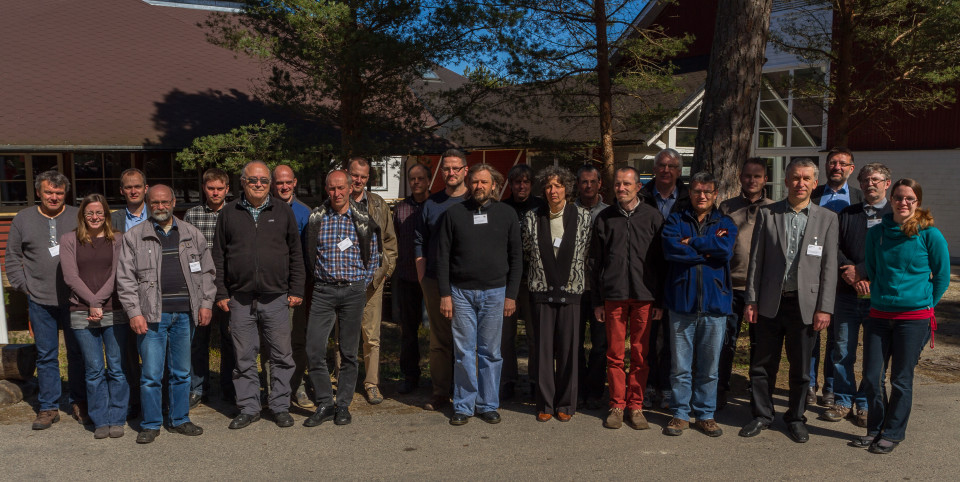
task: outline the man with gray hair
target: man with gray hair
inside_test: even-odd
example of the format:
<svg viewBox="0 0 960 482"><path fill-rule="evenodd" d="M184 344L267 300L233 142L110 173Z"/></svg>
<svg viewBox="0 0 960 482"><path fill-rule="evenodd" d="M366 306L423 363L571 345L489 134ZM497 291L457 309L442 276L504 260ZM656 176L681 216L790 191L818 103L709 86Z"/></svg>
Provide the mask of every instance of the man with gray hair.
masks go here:
<svg viewBox="0 0 960 482"><path fill-rule="evenodd" d="M63 330L67 353L67 366L69 381L69 400L73 417L82 423L89 420L86 411L85 369L81 351L73 331L69 327L70 288L65 284L60 267L59 242L61 235L76 229L78 223L77 208L64 204L70 182L63 174L52 170L41 173L35 180L35 192L40 201L40 206L26 208L17 213L10 226L5 257L5 266L8 279L12 288L27 295L30 320L38 352L37 367L39 413L31 426L35 430L46 429L59 420L59 401L61 394L61 382L59 364L59 330Z"/></svg>
<svg viewBox="0 0 960 482"><path fill-rule="evenodd" d="M643 186L640 193L644 202L658 210L665 220L673 213L681 211L690 207L689 191L681 179L683 161L682 156L676 150L667 148L660 151L654 158L654 178ZM671 344L666 328L669 323L669 312L664 311L662 319L652 321L650 328L650 369L647 388L644 398L645 407L654 406L659 395L661 408L669 408L671 392L670 376L671 368Z"/></svg>
<svg viewBox="0 0 960 482"><path fill-rule="evenodd" d="M740 436L753 438L774 421L773 393L785 343L789 366L789 399L784 418L791 438L798 443L808 442L809 435L805 425L806 393L809 383L809 368L815 333L829 327L834 307L837 279L838 221L834 213L811 202L811 194L817 184L818 168L810 159L795 159L787 166L785 180L788 191L787 199L761 208L754 231L750 261L748 266L744 318L754 325L754 340L755 348L750 367L752 420L741 429Z"/></svg>
<svg viewBox="0 0 960 482"><path fill-rule="evenodd" d="M892 208L885 195L891 184L890 170L881 163L870 163L861 168L858 178L865 201L845 207L839 214L839 242L838 259L840 280L836 295L835 320L831 328L834 334L833 356L829 362L833 364L835 404L820 415L822 419L836 423L849 416L857 426L867 427L867 399L863 387L857 387L854 369L861 325L869 317L870 305L870 281L867 276L865 264L866 230L880 223L884 215L892 212Z"/></svg>
<svg viewBox="0 0 960 482"><path fill-rule="evenodd" d="M271 177L269 168L261 161L252 161L243 168L241 179L242 192L239 198L225 205L218 221L214 239L213 258L216 268L217 306L231 314L230 323L236 358L234 380L239 414L228 426L232 429L241 429L260 419L260 384L256 364L261 335L269 347L271 371L268 403L276 424L281 427L291 427L294 421L289 414L291 377L294 369L289 321L289 309L302 303L305 277L302 248L296 217L289 205L270 196Z"/></svg>

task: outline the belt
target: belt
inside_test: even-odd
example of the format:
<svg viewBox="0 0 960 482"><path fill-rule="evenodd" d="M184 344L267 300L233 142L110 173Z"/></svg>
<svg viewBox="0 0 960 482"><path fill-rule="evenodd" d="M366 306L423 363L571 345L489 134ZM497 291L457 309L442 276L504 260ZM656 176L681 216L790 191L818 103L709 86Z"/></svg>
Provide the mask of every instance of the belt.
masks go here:
<svg viewBox="0 0 960 482"><path fill-rule="evenodd" d="M798 291L794 290L796 291L782 291L781 296L783 298L789 298L791 299L798 298Z"/></svg>
<svg viewBox="0 0 960 482"><path fill-rule="evenodd" d="M360 284L365 284L365 280L359 280L355 281L321 281L317 284L328 286L333 286L337 287L350 286Z"/></svg>

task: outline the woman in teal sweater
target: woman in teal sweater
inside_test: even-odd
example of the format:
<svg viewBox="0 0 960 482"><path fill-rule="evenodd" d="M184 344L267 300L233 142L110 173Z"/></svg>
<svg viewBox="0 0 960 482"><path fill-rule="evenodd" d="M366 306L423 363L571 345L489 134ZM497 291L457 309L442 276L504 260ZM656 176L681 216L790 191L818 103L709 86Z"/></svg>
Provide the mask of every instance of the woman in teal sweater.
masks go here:
<svg viewBox="0 0 960 482"><path fill-rule="evenodd" d="M889 453L903 440L911 409L914 371L924 344L936 327L933 310L946 290L950 279L950 259L946 239L934 225L933 218L928 209L922 209L922 187L913 179L901 179L894 184L891 198L893 213L886 215L881 223L868 231L866 242L866 267L870 283L868 292L871 300L870 318L864 323L864 355L863 382L868 403L867 435L851 442L856 447L868 447L872 453ZM891 371L891 394L887 398L883 382L888 365Z"/></svg>

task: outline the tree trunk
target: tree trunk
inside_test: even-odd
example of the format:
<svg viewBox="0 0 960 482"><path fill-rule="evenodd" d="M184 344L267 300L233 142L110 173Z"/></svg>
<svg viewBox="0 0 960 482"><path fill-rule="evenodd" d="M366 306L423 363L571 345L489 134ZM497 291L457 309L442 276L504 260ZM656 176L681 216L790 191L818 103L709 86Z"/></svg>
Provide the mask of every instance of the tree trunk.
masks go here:
<svg viewBox="0 0 960 482"><path fill-rule="evenodd" d="M835 88L835 95L829 110L828 121L832 135L830 140L834 146L848 147L851 122L850 115L854 54L853 17L854 11L850 2L837 2L837 8L835 8L835 27L832 32L838 61L832 65L833 74L830 80Z"/></svg>
<svg viewBox="0 0 960 482"><path fill-rule="evenodd" d="M602 162L602 177L604 189L605 199L613 199L614 175L613 129L612 112L612 90L609 57L609 49L607 33L607 18L604 0L594 0L594 19L597 43L596 53L597 59L597 74Z"/></svg>
<svg viewBox="0 0 960 482"><path fill-rule="evenodd" d="M703 170L712 171L719 181L719 199L723 200L740 193L738 175L743 162L750 154L754 131L764 55L769 29L772 0L726 0L719 3L714 36L695 148L693 172Z"/></svg>

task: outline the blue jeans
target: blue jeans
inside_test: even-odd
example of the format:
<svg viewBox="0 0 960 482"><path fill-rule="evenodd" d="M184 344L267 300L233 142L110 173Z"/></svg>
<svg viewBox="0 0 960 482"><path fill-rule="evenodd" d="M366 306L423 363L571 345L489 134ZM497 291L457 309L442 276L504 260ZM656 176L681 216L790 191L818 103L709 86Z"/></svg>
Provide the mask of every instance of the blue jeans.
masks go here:
<svg viewBox="0 0 960 482"><path fill-rule="evenodd" d="M85 364L88 413L95 427L110 426L123 426L126 420L129 398L129 386L124 374L125 350L129 328L125 325L109 326L73 330L83 355Z"/></svg>
<svg viewBox="0 0 960 482"><path fill-rule="evenodd" d="M869 404L867 426L868 435L877 435L889 441L900 442L905 438L905 430L911 411L914 370L924 345L930 334L930 320L893 320L869 318L863 322L864 334L864 352L863 387ZM890 369L891 392L888 399L883 383L888 362Z"/></svg>
<svg viewBox="0 0 960 482"><path fill-rule="evenodd" d="M59 329L63 330L67 356L67 367L69 394L68 403L84 403L87 399L84 380L84 359L73 331L69 326L69 310L67 306L53 306L37 304L28 296L28 306L30 322L38 351L37 374L39 389L38 398L39 410L59 410L59 400L61 396L61 376L59 366Z"/></svg>
<svg viewBox="0 0 960 482"><path fill-rule="evenodd" d="M672 393L671 408L675 418L689 421L691 412L697 420L713 419L716 408L719 359L726 329L727 316L701 313L679 313L671 310L667 327L673 346L671 364L671 387Z"/></svg>
<svg viewBox="0 0 960 482"><path fill-rule="evenodd" d="M502 362L500 351L505 293L505 287L482 290L467 290L451 286L453 308L452 329L455 360L453 406L456 413L471 415L497 410L499 406L499 391Z"/></svg>
<svg viewBox="0 0 960 482"><path fill-rule="evenodd" d="M185 312L162 313L160 323L148 323L148 328L145 334L137 336L139 353L142 360L141 381L141 403L143 414L141 429L159 429L163 423L162 404L162 382L165 366L169 368L169 384L168 389L170 426L178 426L189 421L190 368L191 362L191 339L194 327L190 314Z"/></svg>
<svg viewBox="0 0 960 482"><path fill-rule="evenodd" d="M834 313L834 320L830 328L834 332L834 343L832 360L834 367L834 389L836 397L835 404L844 407L855 407L866 410L868 405L862 383L858 389L854 372L860 327L869 316L870 304L870 299L860 299L855 295L847 293L838 293Z"/></svg>
<svg viewBox="0 0 960 482"><path fill-rule="evenodd" d="M834 392L834 365L832 362L834 348L836 344L834 330L829 329L816 332L810 365L810 382L809 386L816 388L818 385L818 367L821 361L821 333L825 331L827 338L823 358L824 361L822 369L824 381L821 387L823 393L830 393Z"/></svg>

